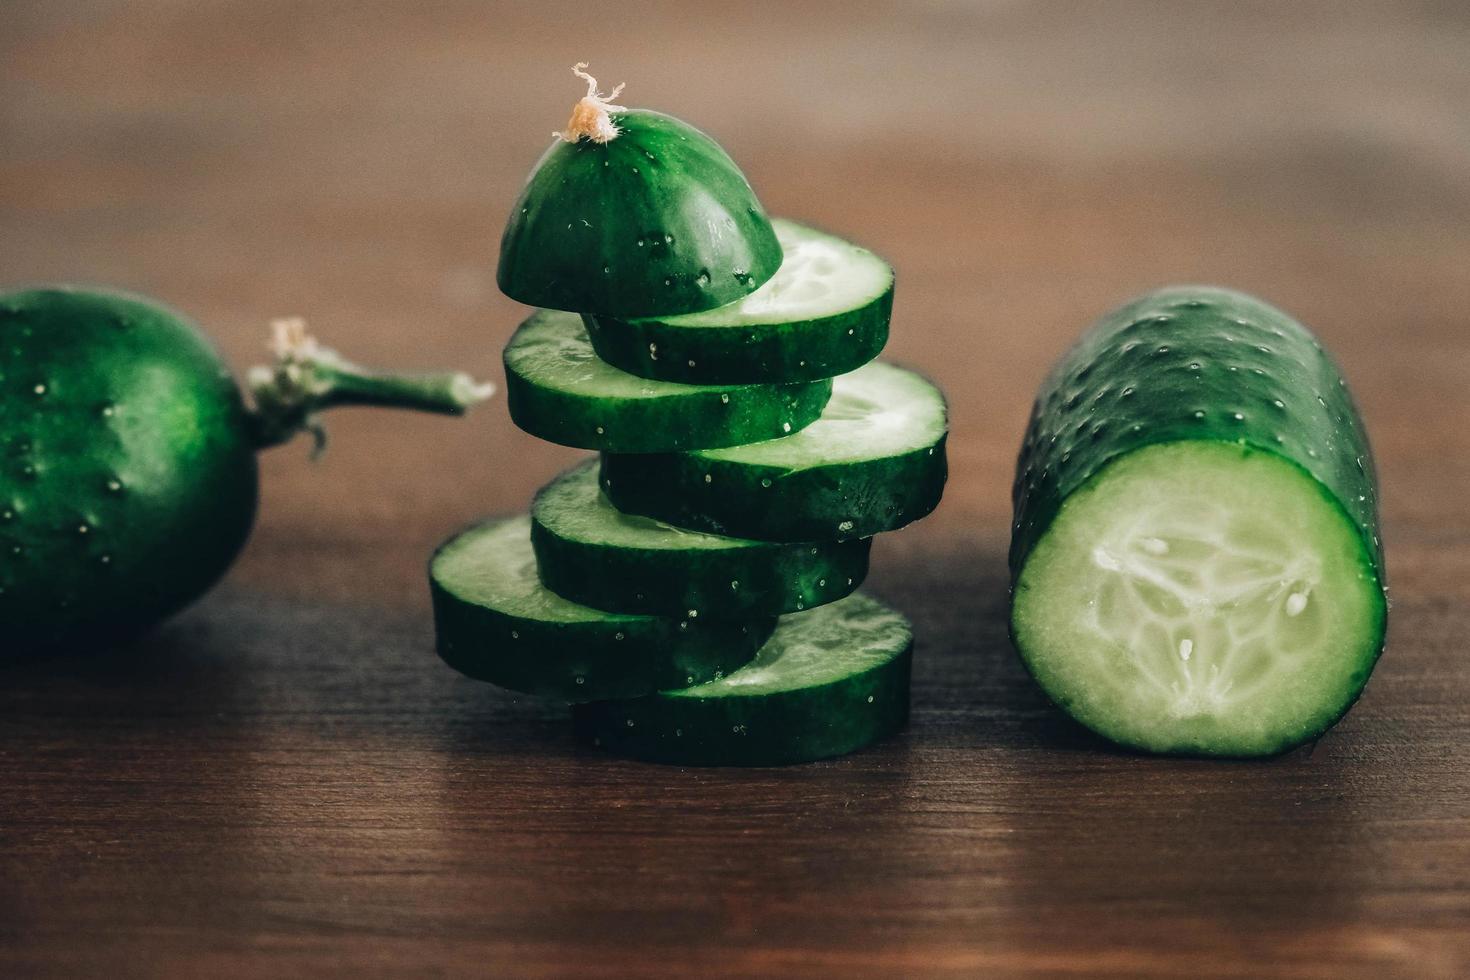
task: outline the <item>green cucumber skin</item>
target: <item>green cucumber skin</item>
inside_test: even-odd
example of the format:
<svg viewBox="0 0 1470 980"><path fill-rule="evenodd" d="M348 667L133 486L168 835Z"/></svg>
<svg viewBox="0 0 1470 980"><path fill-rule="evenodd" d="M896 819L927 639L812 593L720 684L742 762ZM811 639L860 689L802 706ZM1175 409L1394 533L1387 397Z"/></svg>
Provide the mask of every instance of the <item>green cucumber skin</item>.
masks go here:
<svg viewBox="0 0 1470 980"><path fill-rule="evenodd" d="M726 447L777 438L800 430L818 418L831 397L831 379L809 382L721 387L686 386L679 394L650 398L600 398L571 393L540 385L521 376L512 368L510 354L517 340L513 335L504 358L507 406L513 423L533 436L562 445L613 452L650 453ZM541 312L527 319L516 333L537 329L548 313Z"/></svg>
<svg viewBox="0 0 1470 980"><path fill-rule="evenodd" d="M543 584L566 599L601 610L683 618L693 609L699 618L722 620L759 618L812 608L844 597L861 585L867 573L871 540L772 545L729 552L691 551L647 551L597 545L561 538L533 516L531 538Z"/></svg>
<svg viewBox="0 0 1470 980"><path fill-rule="evenodd" d="M624 320L592 314L584 315L592 345L601 358L627 372L646 378L694 384L735 384L823 379L852 371L878 356L887 342L893 302L892 284L878 303L853 311L794 324L763 324L733 327L676 327L655 319Z"/></svg>
<svg viewBox="0 0 1470 980"><path fill-rule="evenodd" d="M791 471L779 467L732 463L691 453L631 455L603 454L599 480L605 494L619 510L660 520L679 527L758 540L785 542L854 540L897 529L932 512L940 502L947 477L946 436L932 446L894 457Z"/></svg>
<svg viewBox="0 0 1470 980"><path fill-rule="evenodd" d="M39 648L111 645L146 630L204 593L227 569L247 539L257 510L257 463L246 411L231 373L199 330L179 314L139 296L71 288L45 288L0 295L0 623L5 637L0 649L18 654Z"/></svg>
<svg viewBox="0 0 1470 980"><path fill-rule="evenodd" d="M528 620L465 601L431 578L437 652L445 663L466 676L517 691L569 701L631 698L708 681L748 663L776 626L773 618L742 623L702 624L659 618L629 620L614 631L602 623L551 623Z"/></svg>
<svg viewBox="0 0 1470 980"><path fill-rule="evenodd" d="M707 698L652 696L624 701L599 701L573 707L574 728L581 739L613 753L647 761L690 766L775 766L803 763L846 754L902 731L908 722L912 642L901 655L869 671L816 688L760 696Z"/></svg>
<svg viewBox="0 0 1470 980"><path fill-rule="evenodd" d="M782 250L771 224L745 177L723 149L707 135L672 116L635 109L611 117L622 133L606 143L555 141L538 162L512 211L502 238L497 282L506 296L531 306L630 317L696 312L733 302L763 285L781 265Z"/></svg>
<svg viewBox="0 0 1470 980"><path fill-rule="evenodd" d="M1385 567L1379 533L1377 481L1366 430L1339 369L1312 333L1284 312L1248 295L1217 287L1181 286L1155 290L1104 316L1058 362L1040 388L1019 456L1013 492L1014 520L1009 562L1014 591L1033 547L1044 536L1067 498L1099 475L1110 462L1148 445L1193 440L1226 442L1273 454L1300 466L1357 528L1362 546L1363 574L1379 584L1378 628L1357 689L1335 718L1318 730L1282 742L1278 751L1283 753L1320 736L1345 714L1357 699L1383 649L1387 619ZM1012 640L1026 662L1026 641L1012 625Z"/></svg>

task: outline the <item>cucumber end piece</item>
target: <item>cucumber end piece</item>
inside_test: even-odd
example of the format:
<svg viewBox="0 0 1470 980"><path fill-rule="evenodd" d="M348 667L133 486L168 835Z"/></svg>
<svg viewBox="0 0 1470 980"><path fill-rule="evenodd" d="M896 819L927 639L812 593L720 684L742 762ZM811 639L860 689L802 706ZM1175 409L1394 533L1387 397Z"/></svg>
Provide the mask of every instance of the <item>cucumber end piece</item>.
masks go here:
<svg viewBox="0 0 1470 980"><path fill-rule="evenodd" d="M1318 736L1338 720L1359 695L1383 645L1387 605L1370 549L1340 503L1310 474L1284 457L1235 443L1192 441L1151 445L1114 460L1069 498L1016 577L1012 608L1012 634L1027 666L1050 697L1081 723L1119 744L1158 753L1240 757L1279 754Z"/></svg>

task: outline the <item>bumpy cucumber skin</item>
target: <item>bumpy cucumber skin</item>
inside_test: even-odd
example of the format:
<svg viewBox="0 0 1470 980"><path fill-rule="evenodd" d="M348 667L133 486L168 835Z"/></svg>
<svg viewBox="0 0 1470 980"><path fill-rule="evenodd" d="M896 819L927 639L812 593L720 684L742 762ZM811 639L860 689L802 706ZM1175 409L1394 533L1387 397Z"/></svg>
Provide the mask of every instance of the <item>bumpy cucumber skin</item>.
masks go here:
<svg viewBox="0 0 1470 980"><path fill-rule="evenodd" d="M893 284L874 304L836 315L790 324L763 324L721 327L680 327L655 319L626 320L589 314L584 316L591 342L600 357L623 370L645 378L695 384L734 384L825 379L852 371L878 356L887 342L893 302Z"/></svg>
<svg viewBox="0 0 1470 980"><path fill-rule="evenodd" d="M497 282L506 295L526 305L627 317L696 312L733 302L764 284L781 265L782 249L768 219L744 175L720 146L704 133L675 118L652 111L634 110L611 117L622 133L607 143L555 141L540 159L513 208L502 238Z"/></svg>
<svg viewBox="0 0 1470 980"><path fill-rule="evenodd" d="M902 731L908 721L912 642L901 655L866 672L818 687L759 696L671 697L657 694L627 701L605 701L576 705L573 710L574 727L580 738L613 753L647 761L694 766L776 766L814 761L846 754Z"/></svg>
<svg viewBox="0 0 1470 980"><path fill-rule="evenodd" d="M151 627L206 591L226 570L248 537L257 505L257 466L244 407L231 374L199 331L180 315L142 298L79 289L49 288L0 295L0 630L0 649L19 654L40 648L109 645Z"/></svg>
<svg viewBox="0 0 1470 980"><path fill-rule="evenodd" d="M429 567L437 652L448 665L467 676L513 690L575 702L599 699L622 699L702 683L732 671L749 662L774 629L775 618L730 623L698 622L657 617L625 617L607 621L549 622L512 615L465 598L436 576L433 558Z"/></svg>
<svg viewBox="0 0 1470 980"><path fill-rule="evenodd" d="M790 471L780 467L734 463L693 453L631 455L603 454L599 480L605 494L620 511L651 517L684 528L759 540L793 542L820 540L849 541L896 529L930 514L940 501L947 476L946 436L933 445L898 456Z"/></svg>
<svg viewBox="0 0 1470 980"><path fill-rule="evenodd" d="M1377 627L1351 696L1328 724L1284 740L1271 754L1280 754L1319 737L1347 712L1360 695L1383 648L1387 621L1386 579L1379 529L1375 467L1365 428L1340 371L1317 339L1288 314L1243 293L1215 287L1180 286L1156 290L1106 315L1057 363L1038 393L1018 459L1013 498L1015 516L1010 553L1012 589L1016 588L1030 553L1051 526L1065 500L1117 459L1146 446L1181 441L1222 441L1273 454L1295 464L1319 484L1325 497L1356 526L1362 545L1362 574L1378 585ZM1013 641L1026 662L1026 643L1011 624ZM1175 754L1210 755L1207 746Z"/></svg>
<svg viewBox="0 0 1470 980"><path fill-rule="evenodd" d="M733 446L770 439L795 432L817 419L831 396L831 379L796 383L717 387L687 386L675 395L643 399L615 399L588 397L539 385L515 372L508 353L517 340L512 336L505 361L507 405L515 425L541 439L572 447L626 453L647 453ZM526 320L518 331L533 329L549 314L543 311Z"/></svg>

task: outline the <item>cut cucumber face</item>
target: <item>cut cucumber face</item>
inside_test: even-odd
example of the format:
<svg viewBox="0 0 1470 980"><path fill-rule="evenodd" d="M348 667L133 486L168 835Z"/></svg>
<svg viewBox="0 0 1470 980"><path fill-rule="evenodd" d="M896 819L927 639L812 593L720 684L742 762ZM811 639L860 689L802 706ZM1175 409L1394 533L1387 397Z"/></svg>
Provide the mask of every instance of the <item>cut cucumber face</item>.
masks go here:
<svg viewBox="0 0 1470 980"><path fill-rule="evenodd" d="M696 766L792 764L836 756L856 750L899 731L908 719L912 632L904 617L859 593L816 610L783 617L772 636L749 665L707 684L637 699L576 705L572 714L580 737L616 753L646 760Z"/></svg>
<svg viewBox="0 0 1470 980"><path fill-rule="evenodd" d="M766 283L781 265L782 251L769 221L741 171L711 137L673 116L635 109L611 117L621 133L605 143L580 138L575 144L556 139L539 161L511 212L501 243L497 282L506 295L527 305L618 316L645 316L692 312L731 303Z"/></svg>
<svg viewBox="0 0 1470 980"><path fill-rule="evenodd" d="M1181 286L1151 294L1107 316L1066 355L1042 387L1018 464L1012 552L1012 634L1023 659L1052 699L1085 725L1119 743L1148 751L1250 757L1282 752L1322 735L1357 699L1383 646L1387 613L1372 461L1365 433L1340 374L1308 331L1278 309L1229 290Z"/></svg>
<svg viewBox="0 0 1470 980"><path fill-rule="evenodd" d="M729 446L777 438L800 430L819 416L831 393L831 380L777 384L702 387L641 379L605 363L594 354L581 319L571 313L542 311L525 320L504 351L507 403L513 422L532 435L561 445L626 453L649 453Z"/></svg>
<svg viewBox="0 0 1470 980"><path fill-rule="evenodd" d="M749 662L775 625L774 618L734 624L604 613L563 599L540 584L530 541L530 518L523 516L483 523L445 541L429 563L438 652L448 664L468 676L514 690L573 701L635 697L656 691L701 683L719 677Z"/></svg>
<svg viewBox="0 0 1470 980"><path fill-rule="evenodd" d="M1029 667L1051 697L1086 725L1123 744L1153 751L1238 755L1270 754L1319 734L1333 723L1361 689L1377 655L1383 612L1378 583L1364 566L1362 543L1348 517L1311 476L1281 457L1229 443L1187 442L1151 446L1119 459L1070 499L1032 554L1015 588L1013 626Z"/></svg>
<svg viewBox="0 0 1470 980"><path fill-rule="evenodd" d="M930 513L939 503L946 477L946 406L941 392L921 375L877 361L833 380L833 395L818 421L789 437L730 448L673 454L603 456L601 474L604 492L618 509L701 531L772 541L847 540L893 530Z"/></svg>
<svg viewBox="0 0 1470 980"><path fill-rule="evenodd" d="M620 513L599 490L596 463L590 462L563 474L539 492L532 506L532 537L542 581L555 592L576 602L602 609L694 619L746 619L812 608L841 598L860 585L867 571L870 540L784 544L748 540L679 529L648 518Z"/></svg>
<svg viewBox="0 0 1470 980"><path fill-rule="evenodd" d="M624 370L647 378L701 384L725 384L819 379L847 373L875 358L886 343L893 300L894 276L890 266L868 250L794 222L779 219L772 222L786 257L774 276L758 290L730 304L699 313L638 319L621 319L593 314L585 316L592 344L600 357Z"/></svg>

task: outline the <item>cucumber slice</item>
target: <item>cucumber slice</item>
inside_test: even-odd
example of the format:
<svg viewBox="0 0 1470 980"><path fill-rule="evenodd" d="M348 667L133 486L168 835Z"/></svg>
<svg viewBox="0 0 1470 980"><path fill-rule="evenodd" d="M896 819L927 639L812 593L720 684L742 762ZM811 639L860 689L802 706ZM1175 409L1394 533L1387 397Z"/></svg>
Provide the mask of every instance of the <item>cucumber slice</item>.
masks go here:
<svg viewBox="0 0 1470 980"><path fill-rule="evenodd" d="M865 595L855 594L818 610L782 617L773 635L750 664L724 677L701 685L630 700L596 702L574 706L573 717L579 736L614 752L642 759L686 765L778 765L805 762L850 752L900 731L908 719L912 629L902 616Z"/></svg>
<svg viewBox="0 0 1470 980"><path fill-rule="evenodd" d="M890 266L870 251L794 222L778 219L772 223L786 257L776 274L758 290L728 305L698 313L631 320L592 314L585 317L593 347L604 360L641 377L699 384L721 384L820 379L851 371L877 357L887 340L895 277Z"/></svg>
<svg viewBox="0 0 1470 980"><path fill-rule="evenodd" d="M640 516L626 515L616 510L600 491L594 460L561 475L537 494L532 506L532 538L543 583L571 600L601 609L699 619L744 619L810 608L839 599L860 585L867 571L870 540L787 544L754 541L683 530Z"/></svg>
<svg viewBox="0 0 1470 980"><path fill-rule="evenodd" d="M946 407L942 394L920 374L876 361L833 380L833 396L818 421L792 436L737 447L675 454L603 455L601 477L604 492L617 508L697 530L774 541L847 540L896 529L929 513L939 503L946 477Z"/></svg>
<svg viewBox="0 0 1470 980"><path fill-rule="evenodd" d="M614 452L648 453L728 446L776 438L799 430L818 418L831 393L831 380L785 384L702 387L641 379L604 363L593 353L580 317L570 313L541 311L524 321L504 351L508 408L514 423L534 436L563 445Z"/></svg>
<svg viewBox="0 0 1470 980"><path fill-rule="evenodd" d="M510 215L501 243L497 282L506 295L527 305L621 316L648 316L698 311L733 302L764 284L779 269L783 253L771 225L743 174L722 148L703 132L669 115L636 109L611 116L619 134L604 143L588 139L554 142L537 164Z"/></svg>
<svg viewBox="0 0 1470 980"><path fill-rule="evenodd" d="M468 676L515 690L573 701L634 697L668 688L697 684L723 675L748 662L775 627L773 618L745 623L720 623L607 613L569 602L540 585L530 540L530 518L523 516L480 523L443 543L430 562L430 576L438 651L446 663Z"/></svg>
<svg viewBox="0 0 1470 980"><path fill-rule="evenodd" d="M1011 563L1013 579L1012 632L1023 659L1052 699L1085 725L1119 743L1148 751L1250 757L1282 752L1319 736L1343 715L1360 693L1383 646L1387 612L1371 453L1359 417L1337 369L1307 330L1285 314L1250 297L1224 290L1184 287L1153 293L1107 316L1064 357L1042 388L1019 459Z"/></svg>

